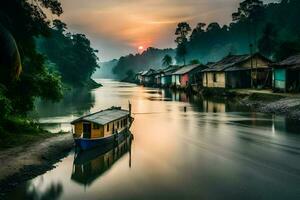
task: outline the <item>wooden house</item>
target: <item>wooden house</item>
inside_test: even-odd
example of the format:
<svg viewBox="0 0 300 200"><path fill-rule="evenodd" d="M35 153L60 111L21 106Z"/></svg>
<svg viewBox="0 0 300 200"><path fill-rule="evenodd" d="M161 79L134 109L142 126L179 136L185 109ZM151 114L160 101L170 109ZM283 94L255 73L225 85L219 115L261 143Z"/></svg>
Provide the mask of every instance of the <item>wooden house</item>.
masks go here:
<svg viewBox="0 0 300 200"><path fill-rule="evenodd" d="M202 78L200 74L202 70L206 69L207 67L207 66L200 64L193 64L195 65L190 65L184 66L172 73L172 84L176 86L185 87L189 85L195 84L199 84L202 82Z"/></svg>
<svg viewBox="0 0 300 200"><path fill-rule="evenodd" d="M174 72L180 68L181 67L176 65L172 65L168 67L164 69L163 68L163 72L161 76L161 86L166 87L171 86L172 82L172 76L173 72Z"/></svg>
<svg viewBox="0 0 300 200"><path fill-rule="evenodd" d="M273 89L274 91L293 92L299 92L300 90L300 54L298 54L290 57L280 62L270 65L273 69Z"/></svg>
<svg viewBox="0 0 300 200"><path fill-rule="evenodd" d="M158 69L154 74L154 85L157 86L161 86L161 81L163 73L163 69Z"/></svg>
<svg viewBox="0 0 300 200"><path fill-rule="evenodd" d="M155 77L156 71L154 69L150 69L148 70L143 72L141 76L142 76L142 84L146 86L152 86L155 82Z"/></svg>
<svg viewBox="0 0 300 200"><path fill-rule="evenodd" d="M141 71L137 73L136 72L135 78L135 82L138 84L142 84L143 80L143 76L141 75L146 71Z"/></svg>
<svg viewBox="0 0 300 200"><path fill-rule="evenodd" d="M268 65L272 62L260 54L257 53L253 55L230 55L215 63L214 63L208 68L202 71L203 83L203 87L212 88L247 88L256 87L260 88L267 87L271 87L271 69Z"/></svg>

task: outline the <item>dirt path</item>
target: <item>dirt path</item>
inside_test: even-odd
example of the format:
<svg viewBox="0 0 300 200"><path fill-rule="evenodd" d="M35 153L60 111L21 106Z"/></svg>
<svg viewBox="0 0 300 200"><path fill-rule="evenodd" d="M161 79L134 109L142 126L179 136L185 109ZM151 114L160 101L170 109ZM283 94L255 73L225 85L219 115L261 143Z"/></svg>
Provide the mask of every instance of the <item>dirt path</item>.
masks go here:
<svg viewBox="0 0 300 200"><path fill-rule="evenodd" d="M67 133L61 135L49 138L43 141L38 142L30 145L13 148L2 151L0 151L0 163L1 167L0 174L0 194L6 192L10 190L19 184L36 176L43 173L52 168L54 163L58 162L61 158L69 152L73 146L73 139L71 133Z"/></svg>

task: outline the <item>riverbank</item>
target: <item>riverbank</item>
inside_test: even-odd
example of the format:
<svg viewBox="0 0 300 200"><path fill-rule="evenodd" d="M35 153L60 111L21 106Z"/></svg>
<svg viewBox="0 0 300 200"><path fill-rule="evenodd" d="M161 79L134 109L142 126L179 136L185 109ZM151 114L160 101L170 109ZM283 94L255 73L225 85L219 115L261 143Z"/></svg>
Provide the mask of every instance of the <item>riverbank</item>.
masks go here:
<svg viewBox="0 0 300 200"><path fill-rule="evenodd" d="M283 115L291 119L293 119L300 120L300 95L294 95L286 94L288 95L276 94L271 94L263 93L255 92L257 93L252 93L241 99L240 102L245 105L256 111L266 113L271 113L279 115Z"/></svg>
<svg viewBox="0 0 300 200"><path fill-rule="evenodd" d="M275 114L279 115L283 115L288 118L293 119L300 120L300 94L280 93L274 93L270 90L265 90L243 89L239 89L221 90L216 89L216 90L207 89L200 92L204 96L217 97L221 97L233 100L244 106L249 107L250 110L258 112Z"/></svg>
<svg viewBox="0 0 300 200"><path fill-rule="evenodd" d="M0 175L0 197L17 186L53 168L55 164L71 150L73 146L73 139L71 133L61 133L51 137L43 140L39 140L33 143L26 144L16 147L0 151L0 162L1 166Z"/></svg>

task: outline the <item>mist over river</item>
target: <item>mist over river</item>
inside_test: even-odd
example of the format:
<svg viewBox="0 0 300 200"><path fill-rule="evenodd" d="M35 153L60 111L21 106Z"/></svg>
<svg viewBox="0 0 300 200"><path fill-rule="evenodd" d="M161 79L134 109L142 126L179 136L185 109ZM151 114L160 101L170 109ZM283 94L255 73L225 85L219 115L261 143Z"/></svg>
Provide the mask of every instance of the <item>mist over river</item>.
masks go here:
<svg viewBox="0 0 300 200"><path fill-rule="evenodd" d="M101 110L113 106L121 106L127 109L129 100L132 106L134 121L131 129L134 139L129 138L118 146L98 152L76 156L73 150L61 162L57 163L55 168L29 181L8 195L8 199L62 199L66 200L87 199L100 199L111 200L124 199L128 200L141 199L157 200L164 199L270 199L300 199L300 123L280 116L251 112L247 109L231 101L222 99L205 99L195 96L188 97L185 93L176 93L166 90L140 87L135 85L106 79L100 79L103 87L90 91L79 90L67 95L62 102L55 104L42 102L38 102L36 111L32 113L33 117L38 118L43 127L54 132L62 130L68 132L71 128L69 122L84 114Z"/></svg>

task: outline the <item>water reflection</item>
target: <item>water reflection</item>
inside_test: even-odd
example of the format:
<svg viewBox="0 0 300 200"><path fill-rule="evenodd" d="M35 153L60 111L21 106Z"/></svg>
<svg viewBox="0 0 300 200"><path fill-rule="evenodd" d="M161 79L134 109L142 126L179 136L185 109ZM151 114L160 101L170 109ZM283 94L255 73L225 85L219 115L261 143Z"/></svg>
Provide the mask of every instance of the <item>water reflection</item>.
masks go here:
<svg viewBox="0 0 300 200"><path fill-rule="evenodd" d="M65 92L63 99L58 102L45 101L40 99L35 102L35 111L29 114L30 116L38 120L42 127L47 130L53 132L66 131L70 131L71 127L69 122L73 119L84 114L88 113L95 103L95 97L94 92L86 89L73 89L73 90Z"/></svg>
<svg viewBox="0 0 300 200"><path fill-rule="evenodd" d="M108 145L104 148L97 148L87 151L79 152L75 155L72 172L71 179L77 183L86 187L90 185L110 168L115 163L124 155L129 152L129 167L131 167L131 141L133 137L129 136L122 142L116 146L112 145Z"/></svg>
<svg viewBox="0 0 300 200"><path fill-rule="evenodd" d="M95 103L95 97L91 90L84 89L74 89L70 91L66 91L64 96L63 99L56 103L54 103L49 101L37 100L36 104L35 102L36 112L32 113L32 115L37 116L40 118L51 117L55 117L69 115L81 115L90 110L90 109Z"/></svg>
<svg viewBox="0 0 300 200"><path fill-rule="evenodd" d="M41 191L42 186L43 188L43 180L42 178L34 184L30 183L32 184L27 183L25 187L27 189L19 191L18 193L15 193L9 198L6 199L17 199L36 200L55 200L60 199L63 192L63 185L60 183L52 183L48 185L47 186L47 187L42 189L43 191L42 193Z"/></svg>
<svg viewBox="0 0 300 200"><path fill-rule="evenodd" d="M99 80L105 86L91 92L96 101L90 109L91 113L114 105L126 107L130 99L135 120L131 129L134 134L134 141L131 147L125 145L117 150L116 148L90 155L77 156L75 160L73 152L57 164L56 168L30 181L26 185L16 189L9 199L24 199L26 192L34 186L37 193L42 196L52 184L62 184L62 191L59 198L64 200L87 199L133 200L138 199L179 199L288 199L299 199L300 191L300 136L299 132L300 126L299 121L294 121L283 117L253 112L233 101L227 99L205 98L198 96L187 96L183 93L176 93L166 90L146 88L110 80ZM134 156L134 164L130 169L130 155ZM58 121L56 115L48 121ZM70 121L70 115L66 113L65 119ZM43 182L36 187L42 178ZM188 108L185 113L183 107Z"/></svg>

